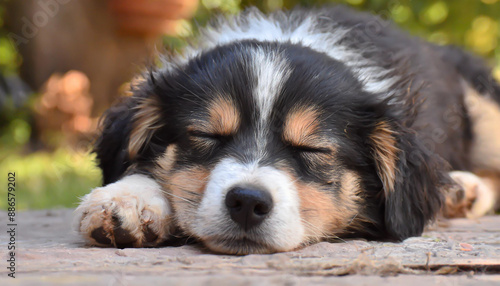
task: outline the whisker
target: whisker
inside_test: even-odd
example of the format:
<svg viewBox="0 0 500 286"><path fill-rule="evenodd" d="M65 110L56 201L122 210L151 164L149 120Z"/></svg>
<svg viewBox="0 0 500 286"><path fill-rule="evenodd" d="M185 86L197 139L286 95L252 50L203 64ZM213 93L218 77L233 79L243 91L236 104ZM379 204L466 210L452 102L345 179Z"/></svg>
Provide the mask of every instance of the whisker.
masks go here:
<svg viewBox="0 0 500 286"><path fill-rule="evenodd" d="M184 197L178 196L179 195L174 195L174 194L167 191L163 191L163 193L171 196L182 200L183 201L187 202L193 205L196 205L197 202Z"/></svg>
<svg viewBox="0 0 500 286"><path fill-rule="evenodd" d="M347 226L350 226L356 217L357 217L359 213L356 213L350 221Z"/></svg>

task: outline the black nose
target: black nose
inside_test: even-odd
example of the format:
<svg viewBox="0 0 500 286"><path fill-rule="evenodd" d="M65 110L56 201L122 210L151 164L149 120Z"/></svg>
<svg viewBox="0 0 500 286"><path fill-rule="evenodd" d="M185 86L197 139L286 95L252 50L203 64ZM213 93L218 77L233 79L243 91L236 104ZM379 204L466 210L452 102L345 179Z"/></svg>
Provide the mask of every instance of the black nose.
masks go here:
<svg viewBox="0 0 500 286"><path fill-rule="evenodd" d="M273 203L271 195L265 191L246 188L235 187L228 192L225 199L225 203L229 211L231 218L241 227L246 230L248 230L260 224L264 220L271 210L273 206Z"/></svg>

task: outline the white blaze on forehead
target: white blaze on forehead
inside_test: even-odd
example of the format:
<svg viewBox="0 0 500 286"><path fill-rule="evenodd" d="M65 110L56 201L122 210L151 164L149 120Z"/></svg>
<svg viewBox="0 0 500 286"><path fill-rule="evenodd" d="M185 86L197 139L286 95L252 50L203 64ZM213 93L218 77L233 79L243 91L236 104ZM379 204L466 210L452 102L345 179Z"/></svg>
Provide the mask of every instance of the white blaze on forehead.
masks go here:
<svg viewBox="0 0 500 286"><path fill-rule="evenodd" d="M304 237L304 228L301 222L299 197L293 182L287 174L272 167L260 166L256 163L244 164L229 158L221 161L212 172L202 199L192 231L199 237L219 236L229 238L243 238L239 229L231 219L225 205L225 196L230 189L237 186L259 186L272 195L274 205L270 214L259 227L262 237L258 237L277 250L285 251L299 246Z"/></svg>
<svg viewBox="0 0 500 286"><path fill-rule="evenodd" d="M199 47L187 47L186 52L187 59L195 57L202 51L212 49L218 46L245 40L255 40L263 42L274 42L299 44L325 54L349 67L363 85L364 90L373 93L385 93L389 95L394 92L391 88L399 78L387 76L392 72L362 55L363 50L344 44L342 40L351 37L357 37L349 29L342 27L328 15L312 13L304 16L296 11L288 15L284 13L268 16L261 13L256 8L229 19L219 18L216 28L210 26L202 30L202 35ZM323 22L321 26L317 23L319 18Z"/></svg>
<svg viewBox="0 0 500 286"><path fill-rule="evenodd" d="M260 115L258 128L260 133L265 132L264 127L265 129L270 115L275 102L282 89L284 84L289 78L291 71L289 65L282 55L275 51L267 51L262 48L256 48L251 51L252 57L252 64L255 82L253 93Z"/></svg>

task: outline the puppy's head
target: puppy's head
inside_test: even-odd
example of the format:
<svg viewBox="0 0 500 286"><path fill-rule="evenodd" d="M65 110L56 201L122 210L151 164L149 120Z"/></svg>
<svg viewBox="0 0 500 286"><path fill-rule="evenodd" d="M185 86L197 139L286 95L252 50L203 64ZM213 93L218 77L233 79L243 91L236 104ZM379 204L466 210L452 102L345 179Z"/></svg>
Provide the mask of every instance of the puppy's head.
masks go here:
<svg viewBox="0 0 500 286"><path fill-rule="evenodd" d="M361 83L345 65L308 48L290 44L247 42L218 47L174 68L152 72L148 80L142 83L129 102L131 112L120 120L128 122L115 132L104 133L97 148L108 150L106 141L121 142L124 155L110 157L111 152L100 152L102 169L115 166L125 167L150 170L161 184L174 210L176 222L186 234L200 239L213 251L238 254L286 251L320 240L342 236L359 236L371 238L398 239L420 234L425 224L439 208L441 200L438 188L443 178L441 170L429 170L433 161L416 140L391 113L388 103L377 99L377 95L365 92ZM107 125L118 124L111 113Z"/></svg>

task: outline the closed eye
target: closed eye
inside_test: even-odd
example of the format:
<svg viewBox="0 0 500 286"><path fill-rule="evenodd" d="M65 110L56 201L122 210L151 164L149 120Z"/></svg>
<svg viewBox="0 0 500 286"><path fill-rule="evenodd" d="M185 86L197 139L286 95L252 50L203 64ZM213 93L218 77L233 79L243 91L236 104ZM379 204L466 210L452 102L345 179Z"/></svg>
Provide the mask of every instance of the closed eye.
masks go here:
<svg viewBox="0 0 500 286"><path fill-rule="evenodd" d="M332 152L331 148L313 146L295 145L290 145L290 146L295 152L308 153L314 153L331 154Z"/></svg>

